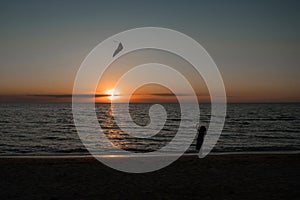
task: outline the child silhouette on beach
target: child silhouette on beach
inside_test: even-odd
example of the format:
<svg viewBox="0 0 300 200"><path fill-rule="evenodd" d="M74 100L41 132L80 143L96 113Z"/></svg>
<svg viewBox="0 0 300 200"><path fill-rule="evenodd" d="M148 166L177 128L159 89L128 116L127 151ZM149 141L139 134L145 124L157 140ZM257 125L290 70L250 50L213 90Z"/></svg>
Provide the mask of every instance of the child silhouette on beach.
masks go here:
<svg viewBox="0 0 300 200"><path fill-rule="evenodd" d="M198 152L201 148L204 140L204 138L206 134L206 127L204 126L200 126L202 127L198 128L198 133L197 140L196 149Z"/></svg>

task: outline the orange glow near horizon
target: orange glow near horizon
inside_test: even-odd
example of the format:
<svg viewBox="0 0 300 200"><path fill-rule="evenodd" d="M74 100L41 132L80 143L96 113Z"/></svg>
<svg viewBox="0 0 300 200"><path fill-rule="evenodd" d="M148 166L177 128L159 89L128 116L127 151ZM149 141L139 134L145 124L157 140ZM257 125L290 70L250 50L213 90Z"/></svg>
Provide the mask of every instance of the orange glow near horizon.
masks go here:
<svg viewBox="0 0 300 200"><path fill-rule="evenodd" d="M131 94L129 94L129 91L122 91L127 88L122 86L122 90L113 88L105 90L102 85L101 90L97 90L97 94L100 95L94 99L98 103L109 103L113 101L115 102L113 103L123 103L128 101L128 100L133 103L135 102L138 103L142 103L163 102L177 102L177 99L175 95L167 88L163 86L156 84L147 84L138 88Z"/></svg>
<svg viewBox="0 0 300 200"><path fill-rule="evenodd" d="M165 52L156 52L152 50L147 50L139 52L133 52L116 60L103 74L98 83L96 91L83 91L77 101L84 102L109 103L112 101L123 103L129 96L130 102L177 102L176 97L168 90L162 87L157 87L153 85L143 86L132 94L129 88L133 88L135 83L135 79L130 79L117 86L118 80L128 71L134 66L145 63L149 63L155 60L159 63L165 64L172 67L188 78L194 90L198 97L199 102L210 102L209 92L203 79L183 60ZM268 76L257 76L255 71L251 71L255 76L245 76L239 75L238 77L227 73L222 74L224 81L228 102L300 102L299 83L299 79L289 79L283 82L282 75L280 78ZM49 77L41 79L40 77L30 78L23 76L13 80L9 77L3 76L1 80L0 89L0 102L72 102L72 93L74 80L75 76L65 76L66 73L60 73L64 75L57 81L53 81L53 77ZM172 76L165 76L166 79L171 79L173 86L180 89L180 95L185 102L190 102L190 94L186 93L185 88L181 88L180 82ZM144 76L157 76L150 73ZM143 76L137 76L136 79L143 79Z"/></svg>

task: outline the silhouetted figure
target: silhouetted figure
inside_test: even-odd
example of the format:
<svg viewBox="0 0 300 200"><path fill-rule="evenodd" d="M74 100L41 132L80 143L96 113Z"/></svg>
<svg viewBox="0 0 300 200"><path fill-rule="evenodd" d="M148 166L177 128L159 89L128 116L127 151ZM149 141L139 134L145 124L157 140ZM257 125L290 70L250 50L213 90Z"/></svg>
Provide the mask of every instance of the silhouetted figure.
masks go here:
<svg viewBox="0 0 300 200"><path fill-rule="evenodd" d="M198 150L200 150L204 140L204 138L206 134L206 127L204 126L200 126L202 127L198 128L198 135L197 139L196 150L200 151Z"/></svg>

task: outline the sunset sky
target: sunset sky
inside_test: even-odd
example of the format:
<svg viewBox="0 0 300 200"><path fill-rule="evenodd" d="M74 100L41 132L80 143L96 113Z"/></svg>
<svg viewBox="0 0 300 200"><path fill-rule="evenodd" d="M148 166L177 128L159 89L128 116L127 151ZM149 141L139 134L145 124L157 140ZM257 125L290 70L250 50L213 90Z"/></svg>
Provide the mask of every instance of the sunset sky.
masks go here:
<svg viewBox="0 0 300 200"><path fill-rule="evenodd" d="M69 101L76 73L85 57L96 45L110 36L129 29L149 26L170 28L182 32L198 41L208 52L214 60L222 74L229 102L300 102L300 61L299 57L300 51L300 1L174 1L113 1L1 1L0 12L0 101ZM112 75L106 76L106 81L99 85L97 93L107 100L112 82L123 69L119 69L133 62L135 57L145 61L148 53L171 64L185 66L178 58L170 58L169 54L153 52L138 52L131 57L119 62ZM140 94L148 93L153 95L162 94L169 98L167 89L149 86L136 92ZM198 88L194 88L200 100L207 101L209 95L204 84ZM153 97L147 96L148 100Z"/></svg>

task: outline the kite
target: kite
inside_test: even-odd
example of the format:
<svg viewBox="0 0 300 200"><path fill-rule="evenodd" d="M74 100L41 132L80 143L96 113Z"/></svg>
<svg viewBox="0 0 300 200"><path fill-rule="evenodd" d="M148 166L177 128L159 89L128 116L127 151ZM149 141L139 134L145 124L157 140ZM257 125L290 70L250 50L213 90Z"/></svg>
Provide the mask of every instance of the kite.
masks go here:
<svg viewBox="0 0 300 200"><path fill-rule="evenodd" d="M113 57L117 55L119 52L123 50L123 46L121 42L120 42L116 50L114 51L113 56Z"/></svg>

